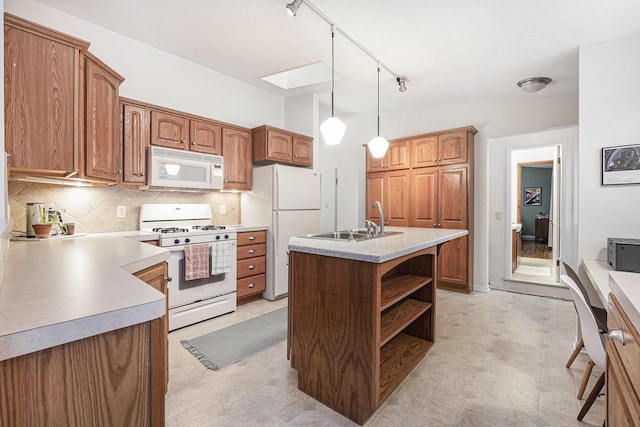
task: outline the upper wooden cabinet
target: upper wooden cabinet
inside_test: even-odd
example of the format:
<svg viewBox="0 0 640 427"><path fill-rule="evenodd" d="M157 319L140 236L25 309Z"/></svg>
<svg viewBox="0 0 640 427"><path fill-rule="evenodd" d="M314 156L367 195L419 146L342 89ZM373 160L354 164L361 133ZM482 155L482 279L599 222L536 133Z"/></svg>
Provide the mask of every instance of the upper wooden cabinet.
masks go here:
<svg viewBox="0 0 640 427"><path fill-rule="evenodd" d="M87 53L85 57L85 142L82 146L84 149L85 177L114 183L118 183L121 179L122 169L121 155L122 149L119 132L119 122L120 118L118 97L119 86L124 79L118 74L91 54Z"/></svg>
<svg viewBox="0 0 640 427"><path fill-rule="evenodd" d="M222 126L217 122L191 118L185 115L166 111L160 111L152 110L151 115L151 145L161 146L169 148L188 150L201 153L220 155L222 151Z"/></svg>
<svg viewBox="0 0 640 427"><path fill-rule="evenodd" d="M72 176L80 171L80 161L78 150L81 140L82 107L80 103L81 89L82 55L88 47L89 43L41 26L9 14L5 14L4 52L5 68L5 148L9 156L8 165L11 171L19 170L54 176Z"/></svg>
<svg viewBox="0 0 640 427"><path fill-rule="evenodd" d="M216 124L204 121L194 120L190 120L190 150L193 151L203 153L219 155L222 153L222 127Z"/></svg>
<svg viewBox="0 0 640 427"><path fill-rule="evenodd" d="M122 184L129 184L141 186L145 185L147 173L146 168L146 150L150 143L150 109L143 106L123 102L121 103L122 119L122 135L123 165Z"/></svg>
<svg viewBox="0 0 640 427"><path fill-rule="evenodd" d="M397 171L371 173L367 174L367 193L366 197L367 219L374 221L379 226L380 220L379 210L371 208L374 201L379 201L383 207L385 218L384 225L409 227L410 206L409 201L410 192L409 170L399 170Z"/></svg>
<svg viewBox="0 0 640 427"><path fill-rule="evenodd" d="M429 134L413 137L410 139L411 149L411 167L415 168L420 167L442 166L451 164L468 163L468 142L477 131L472 127L468 128L463 128L440 134Z"/></svg>
<svg viewBox="0 0 640 427"><path fill-rule="evenodd" d="M252 130L253 162L262 164L279 163L289 164L299 166L312 166L313 162L313 138L273 127L263 125Z"/></svg>
<svg viewBox="0 0 640 427"><path fill-rule="evenodd" d="M367 172L372 172L392 170L408 169L410 165L409 158L409 142L405 140L399 140L395 141L391 141L388 150L383 158L373 158L368 150L366 150L367 156Z"/></svg>
<svg viewBox="0 0 640 427"><path fill-rule="evenodd" d="M252 154L251 135L250 131L230 128L223 128L222 147L222 154L224 158L224 172L225 176L224 185L224 189L243 190L250 190L252 185L252 168L251 164Z"/></svg>

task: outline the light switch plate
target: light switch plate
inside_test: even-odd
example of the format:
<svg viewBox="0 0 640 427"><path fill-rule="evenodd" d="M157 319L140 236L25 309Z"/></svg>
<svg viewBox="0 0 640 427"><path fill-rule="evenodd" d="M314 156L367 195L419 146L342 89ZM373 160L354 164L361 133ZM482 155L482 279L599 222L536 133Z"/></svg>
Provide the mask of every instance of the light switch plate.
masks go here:
<svg viewBox="0 0 640 427"><path fill-rule="evenodd" d="M221 215L225 215L226 213L226 205L222 204L221 204L219 208L219 212Z"/></svg>
<svg viewBox="0 0 640 427"><path fill-rule="evenodd" d="M119 218L125 218L126 216L126 206L119 205L118 207L117 205L117 212L116 216Z"/></svg>

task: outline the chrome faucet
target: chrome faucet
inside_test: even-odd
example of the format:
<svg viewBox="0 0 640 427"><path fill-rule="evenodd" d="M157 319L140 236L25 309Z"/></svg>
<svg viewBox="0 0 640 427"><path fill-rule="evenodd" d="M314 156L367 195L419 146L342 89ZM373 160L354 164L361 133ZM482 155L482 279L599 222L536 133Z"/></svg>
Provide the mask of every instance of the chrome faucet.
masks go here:
<svg viewBox="0 0 640 427"><path fill-rule="evenodd" d="M378 226L373 222L365 218L365 222L367 234L367 238L376 237L378 237Z"/></svg>
<svg viewBox="0 0 640 427"><path fill-rule="evenodd" d="M377 206L378 209L380 214L380 223L379 230L380 235L384 235L385 234L384 227L384 214L383 209L380 202L378 201L374 201L371 206L371 209L373 209Z"/></svg>

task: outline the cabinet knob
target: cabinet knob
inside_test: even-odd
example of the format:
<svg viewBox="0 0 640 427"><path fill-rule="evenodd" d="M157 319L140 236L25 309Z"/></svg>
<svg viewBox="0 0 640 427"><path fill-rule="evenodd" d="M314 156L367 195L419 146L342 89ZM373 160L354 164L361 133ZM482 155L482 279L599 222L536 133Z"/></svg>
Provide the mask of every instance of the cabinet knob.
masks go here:
<svg viewBox="0 0 640 427"><path fill-rule="evenodd" d="M255 269L255 265L249 265L247 268L250 270Z"/></svg>
<svg viewBox="0 0 640 427"><path fill-rule="evenodd" d="M121 168L120 170L119 168L117 171L117 174L121 174L122 172Z"/></svg>
<svg viewBox="0 0 640 427"><path fill-rule="evenodd" d="M247 252L250 254L256 253L255 252L255 250L253 249L251 249Z"/></svg>
<svg viewBox="0 0 640 427"><path fill-rule="evenodd" d="M186 141L187 140L183 139L180 141L180 144L184 144Z"/></svg>
<svg viewBox="0 0 640 427"><path fill-rule="evenodd" d="M192 141L192 145L197 145L195 141Z"/></svg>
<svg viewBox="0 0 640 427"><path fill-rule="evenodd" d="M256 237L255 236L251 236L247 239L250 240L255 240Z"/></svg>
<svg viewBox="0 0 640 427"><path fill-rule="evenodd" d="M627 335L623 330L619 328L615 328L608 331L607 336L608 338L621 344L624 346L626 344L625 337Z"/></svg>
<svg viewBox="0 0 640 427"><path fill-rule="evenodd" d="M255 286L255 284L253 283L251 283L247 286L250 288L254 288Z"/></svg>
<svg viewBox="0 0 640 427"><path fill-rule="evenodd" d="M141 172L140 176L145 176L145 173L143 172Z"/></svg>

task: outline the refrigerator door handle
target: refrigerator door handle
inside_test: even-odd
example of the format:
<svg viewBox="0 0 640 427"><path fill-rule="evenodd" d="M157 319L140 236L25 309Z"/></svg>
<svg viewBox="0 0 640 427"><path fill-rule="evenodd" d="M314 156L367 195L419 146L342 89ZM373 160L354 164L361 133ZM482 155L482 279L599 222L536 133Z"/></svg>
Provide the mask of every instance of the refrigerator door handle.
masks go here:
<svg viewBox="0 0 640 427"><path fill-rule="evenodd" d="M278 245L279 231L278 229L279 225L279 213L278 211L274 211L274 212L273 233L275 241L274 243L274 247L276 255L279 255L279 243Z"/></svg>

